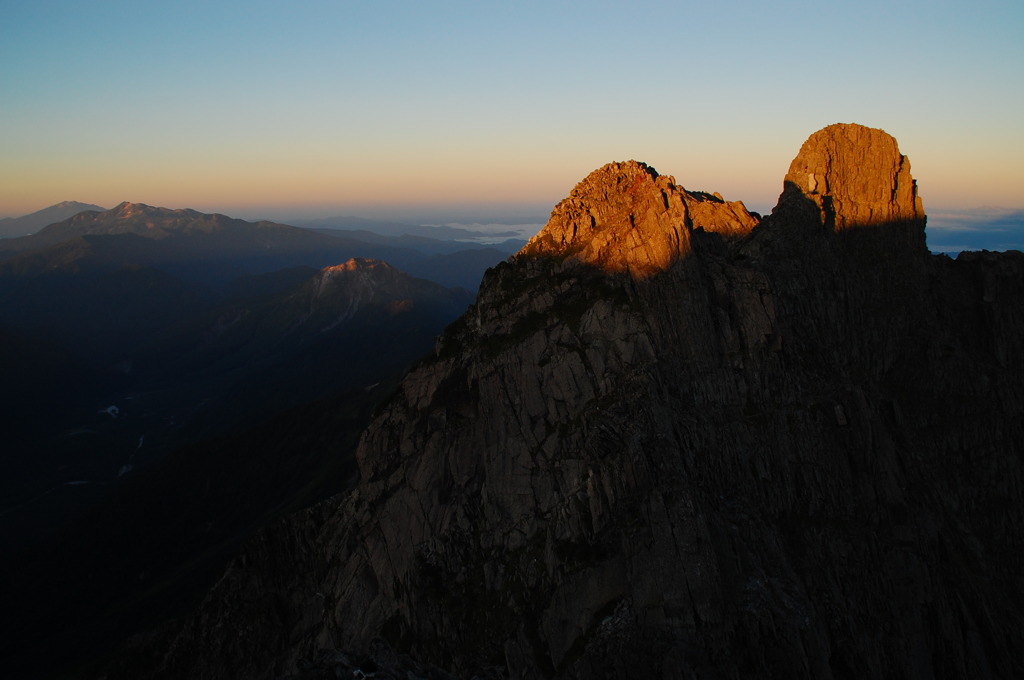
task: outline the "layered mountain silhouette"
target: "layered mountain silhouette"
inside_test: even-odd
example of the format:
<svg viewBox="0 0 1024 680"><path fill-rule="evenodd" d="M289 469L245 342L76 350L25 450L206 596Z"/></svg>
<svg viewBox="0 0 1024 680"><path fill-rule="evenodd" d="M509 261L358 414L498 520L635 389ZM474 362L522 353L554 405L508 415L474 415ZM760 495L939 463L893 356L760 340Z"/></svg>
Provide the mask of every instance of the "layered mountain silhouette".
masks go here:
<svg viewBox="0 0 1024 680"><path fill-rule="evenodd" d="M242 290L223 300L158 269L130 265L90 274L82 273L0 278L0 287L6 286L2 363L13 405L3 414L9 446L3 457L6 485L23 487L22 494L4 498L8 505L67 479L105 480L127 463L140 437L149 436L148 451L165 436L173 443L225 432L285 409L384 380L400 372L434 345L435 336L473 301L471 293L407 275L384 262L361 258L323 269L295 268L240 279ZM98 462L82 453L81 441L98 439L85 448L107 451ZM42 474L38 482L26 484L26 471L37 466L57 471ZM27 318L12 312L12 307L35 315Z"/></svg>
<svg viewBox="0 0 1024 680"><path fill-rule="evenodd" d="M0 455L0 569L5 575L4 666L11 672L43 677L103 653L114 640L176 610L213 581L242 538L280 514L314 503L353 481L354 458L337 444L348 440L351 449L374 408L398 376L435 345L436 336L471 304L474 293L413 276L373 256L383 254L410 262L434 263L437 253L326 235L293 227L126 203L110 211L86 211L26 238L6 240L0 266L0 372L8 399L0 417L5 439ZM465 267L449 267L448 278L468 280L506 255L497 250L472 248L474 259ZM40 631L47 630L65 642L47 652ZM460 245L450 243L444 257L459 257Z"/></svg>
<svg viewBox="0 0 1024 680"><path fill-rule="evenodd" d="M889 134L857 125L833 125L811 135L792 163L777 207L763 220L715 194L688 191L639 162L611 163L588 176L555 208L547 225L517 256L487 272L475 305L442 335L434 352L410 371L364 432L358 446L359 486L272 526L248 543L192 614L135 643L107 668L105 677L278 678L362 677L669 678L1003 678L1024 676L1019 650L1024 643L1022 456L1024 452L1024 256L1017 252L932 256L924 246L925 213L908 163Z"/></svg>
<svg viewBox="0 0 1024 680"><path fill-rule="evenodd" d="M483 248L478 244L422 238L410 238L337 230L318 231L264 221L253 222L185 209L170 209L125 202L108 211L86 210L25 237L0 240L0 277L95 273L129 265L154 268L191 283L219 288L240 275L266 273L293 266L325 267L356 257L378 258L415 275L442 274L438 282L474 291L485 268L507 256L516 242Z"/></svg>
<svg viewBox="0 0 1024 680"><path fill-rule="evenodd" d="M240 284L264 285L275 278L272 273L304 266L313 271L357 258L372 258L448 286L474 291L485 268L506 257L509 251L436 241L419 251L398 239L385 237L363 241L338 232L327 234L269 222L252 223L220 215L123 203L110 211L84 211L29 236L0 242L0 317L5 325L20 329L42 329L85 355L111 363L127 361L154 337L169 331L199 310L231 296L247 296Z"/></svg>
<svg viewBox="0 0 1024 680"><path fill-rule="evenodd" d="M473 295L407 276L389 266L366 259L381 254L409 261L432 262L432 254L329 236L286 225L247 222L222 216L124 203L109 211L85 211L24 238L5 240L0 247L0 323L4 328L4 362L10 365L13 393L26 395L8 412L14 431L31 439L44 423L64 420L53 408L60 403L74 411L105 409L101 401L150 398L159 393L160 409L176 427L196 412L185 403L208 405L228 398L232 386L247 382L261 385L231 400L241 418L260 392L279 395L271 401L286 406L379 378L379 369L398 370L432 345L433 336L468 305ZM358 345L392 349L352 363L351 378L330 384L329 368L354 352ZM333 286L318 284L340 262L357 262L352 271L366 276L333 277ZM58 370L72 360L90 378L59 383ZM456 275L467 280L487 267L484 261L474 260ZM279 379L258 372L275 370L296 388L281 391ZM333 296L353 295L344 311L335 310ZM18 349L35 343L53 350L27 355ZM318 298L291 289L320 285ZM318 319L334 314L332 325L313 328ZM392 336L409 340L406 346L393 348ZM503 255L489 250L491 264ZM36 400L47 393L54 399Z"/></svg>
<svg viewBox="0 0 1024 680"><path fill-rule="evenodd" d="M334 264L354 256L383 257L402 254L400 250L337 238L295 227L268 222L249 222L217 214L204 214L193 210L160 208L126 202L106 212L84 211L64 221L52 224L33 235L0 243L0 253L7 256L0 264L0 275L41 274L57 270L77 272L102 269L125 264L153 267L191 281L220 284L243 273L260 273L300 264L318 267Z"/></svg>

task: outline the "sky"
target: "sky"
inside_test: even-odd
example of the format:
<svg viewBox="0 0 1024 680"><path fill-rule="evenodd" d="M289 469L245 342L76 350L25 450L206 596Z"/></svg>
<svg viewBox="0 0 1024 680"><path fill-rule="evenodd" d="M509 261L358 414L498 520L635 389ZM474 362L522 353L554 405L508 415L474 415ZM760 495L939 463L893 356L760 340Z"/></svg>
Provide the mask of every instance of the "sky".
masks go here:
<svg viewBox="0 0 1024 680"><path fill-rule="evenodd" d="M1013 211L1024 208L1024 7L1022 0L805 2L722 1L712 2L421 1L181 1L0 0L0 217L23 215L67 199L112 207L123 200L255 219L338 215L483 221L545 215L589 172L610 161L641 159L689 189L716 192L765 213L775 204L789 163L810 133L835 122L854 122L887 130L910 160L926 209L955 214L979 208Z"/></svg>

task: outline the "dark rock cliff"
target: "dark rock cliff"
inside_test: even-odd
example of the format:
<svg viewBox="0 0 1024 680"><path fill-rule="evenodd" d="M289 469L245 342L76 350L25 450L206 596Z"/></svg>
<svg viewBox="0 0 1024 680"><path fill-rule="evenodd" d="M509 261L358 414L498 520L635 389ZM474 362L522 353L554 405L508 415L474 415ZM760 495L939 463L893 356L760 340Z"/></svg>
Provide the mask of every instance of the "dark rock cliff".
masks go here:
<svg viewBox="0 0 1024 680"><path fill-rule="evenodd" d="M411 372L362 437L359 488L266 531L238 557L194 617L172 634L148 643L110 672L163 677L329 677L350 675L360 659L372 659L380 675L441 674L542 678L658 677L663 678L1004 678L1024 676L1024 516L1021 457L1024 450L1024 257L1019 253L931 256L924 247L924 212L906 159L883 131L837 124L812 135L792 164L778 207L763 221L715 195L686 191L639 162L609 164L582 181L520 255L488 272L475 307L440 338L436 353Z"/></svg>

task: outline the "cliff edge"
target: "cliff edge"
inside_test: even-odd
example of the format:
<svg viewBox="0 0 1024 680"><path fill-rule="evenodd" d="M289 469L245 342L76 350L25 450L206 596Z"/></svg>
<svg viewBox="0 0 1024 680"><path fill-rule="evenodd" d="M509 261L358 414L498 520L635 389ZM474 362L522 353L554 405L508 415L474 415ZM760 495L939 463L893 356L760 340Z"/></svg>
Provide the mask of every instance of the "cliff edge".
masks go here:
<svg viewBox="0 0 1024 680"><path fill-rule="evenodd" d="M1019 253L930 256L924 248L925 215L908 163L889 134L860 126L836 124L811 136L790 168L777 209L763 220L713 194L687 191L639 162L613 163L589 175L554 211L548 224L519 255L487 272L476 305L440 338L436 354L412 370L363 435L358 454L362 477L358 489L265 531L238 557L192 619L148 648L144 674L153 677L334 677L374 668L384 678L406 674L525 678L853 678L1000 678L1024 676L1019 650L1024 643L1024 504L1022 476L1024 445L1024 257Z"/></svg>

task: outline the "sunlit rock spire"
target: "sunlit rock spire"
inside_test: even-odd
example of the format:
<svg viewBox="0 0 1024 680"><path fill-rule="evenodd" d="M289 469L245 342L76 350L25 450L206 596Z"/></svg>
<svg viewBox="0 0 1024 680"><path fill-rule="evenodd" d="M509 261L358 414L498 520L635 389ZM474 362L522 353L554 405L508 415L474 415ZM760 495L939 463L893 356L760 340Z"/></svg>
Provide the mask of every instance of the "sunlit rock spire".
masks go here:
<svg viewBox="0 0 1024 680"><path fill-rule="evenodd" d="M819 130L807 139L792 162L784 181L784 187L770 222L785 225L789 229L824 227L826 231L840 233L864 227L881 227L887 238L922 254L926 252L924 235L925 213L907 157L901 154L894 138L882 130L855 124L834 124Z"/></svg>

